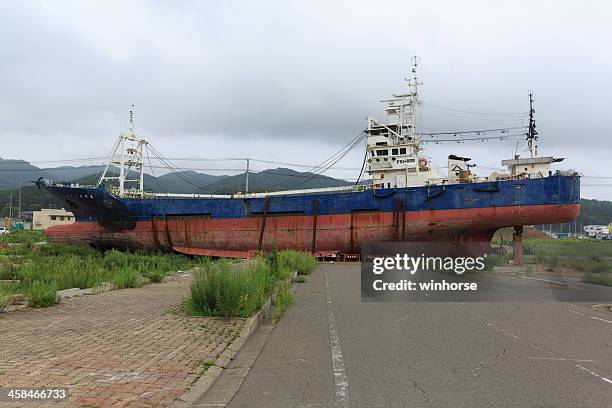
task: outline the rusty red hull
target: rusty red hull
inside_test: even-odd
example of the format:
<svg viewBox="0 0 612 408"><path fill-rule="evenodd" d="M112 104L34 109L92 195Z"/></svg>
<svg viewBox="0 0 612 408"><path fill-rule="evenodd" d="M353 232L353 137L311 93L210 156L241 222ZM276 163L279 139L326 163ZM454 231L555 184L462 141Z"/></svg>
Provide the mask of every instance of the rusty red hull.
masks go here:
<svg viewBox="0 0 612 408"><path fill-rule="evenodd" d="M218 219L191 216L137 221L133 229L122 231L111 231L94 221L82 222L49 228L46 233L51 241L85 243L102 248L113 248L175 251L191 254L230 257L247 257L258 249L269 250L275 243L280 248L302 249L307 251L357 253L362 243L368 241L402 241L455 240L469 242L489 242L494 232L499 228L524 225L561 223L573 220L579 212L580 205L576 203L560 204L436 210L404 211L315 215L296 215Z"/></svg>

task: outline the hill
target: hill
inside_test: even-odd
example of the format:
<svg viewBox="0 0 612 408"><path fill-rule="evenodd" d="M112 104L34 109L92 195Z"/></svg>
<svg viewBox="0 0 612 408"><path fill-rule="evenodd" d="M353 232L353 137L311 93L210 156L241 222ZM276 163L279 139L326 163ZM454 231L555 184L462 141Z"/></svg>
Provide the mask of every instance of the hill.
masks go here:
<svg viewBox="0 0 612 408"><path fill-rule="evenodd" d="M30 180L37 178L41 176L50 177L50 174L39 168L23 160L5 159L0 158L0 189L7 189L18 188L20 184L29 184Z"/></svg>
<svg viewBox="0 0 612 408"><path fill-rule="evenodd" d="M249 192L259 192L272 191L280 189L299 189L318 188L351 185L351 183L344 180L303 172L299 172L286 168L275 168L256 173L249 173ZM209 186L210 190L223 194L228 194L245 191L246 173L236 175L227 177Z"/></svg>
<svg viewBox="0 0 612 408"><path fill-rule="evenodd" d="M82 166L76 167L68 166L64 166L53 168L42 168L41 171L45 173L48 177L55 181L64 182L64 181L69 182L96 174L101 171L102 167L100 166L91 165L87 166Z"/></svg>

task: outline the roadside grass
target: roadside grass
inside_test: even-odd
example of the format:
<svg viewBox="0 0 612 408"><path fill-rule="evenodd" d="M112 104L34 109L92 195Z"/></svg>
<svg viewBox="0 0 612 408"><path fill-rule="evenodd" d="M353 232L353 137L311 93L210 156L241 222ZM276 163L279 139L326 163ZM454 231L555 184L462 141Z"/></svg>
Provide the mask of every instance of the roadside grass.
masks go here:
<svg viewBox="0 0 612 408"><path fill-rule="evenodd" d="M303 275L299 275L292 279L292 283L305 283L306 281L306 277Z"/></svg>
<svg viewBox="0 0 612 408"><path fill-rule="evenodd" d="M294 250L286 250L279 253L279 263L285 267L293 271L297 271L297 275L309 275L316 268L317 262L315 258L309 254L302 252Z"/></svg>
<svg viewBox="0 0 612 408"><path fill-rule="evenodd" d="M45 239L44 233L42 231L32 230L13 230L8 234L4 235L0 235L0 242L12 243L31 244L38 242L44 241Z"/></svg>
<svg viewBox="0 0 612 408"><path fill-rule="evenodd" d="M287 310L289 306L293 303L293 295L291 291L291 285L289 281L285 280L280 282L278 286L278 290L274 306L275 306L272 315L272 319L273 323L277 323Z"/></svg>
<svg viewBox="0 0 612 408"><path fill-rule="evenodd" d="M35 281L31 286L27 297L29 305L36 308L47 307L55 304L59 302L59 297L57 293L57 287L52 283L45 283L41 281Z"/></svg>
<svg viewBox="0 0 612 408"><path fill-rule="evenodd" d="M523 242L523 252L528 255L543 256L574 257L590 257L594 256L603 257L612 257L612 242L608 241L568 239L525 239Z"/></svg>
<svg viewBox="0 0 612 408"><path fill-rule="evenodd" d="M612 263L605 261L599 260L598 262L594 262L588 266L586 270L583 275L583 280L586 282L608 286L612 286Z"/></svg>
<svg viewBox="0 0 612 408"><path fill-rule="evenodd" d="M221 261L204 265L204 268L195 272L191 286L191 294L186 303L186 310L188 314L198 316L249 317L264 305L271 291L274 280L272 269L265 262L258 260L254 266L244 270L231 271L228 263Z"/></svg>
<svg viewBox="0 0 612 408"><path fill-rule="evenodd" d="M588 273L588 272L584 274L583 280L586 282L591 283L608 286L612 286L612 274L609 272L596 274L594 273Z"/></svg>
<svg viewBox="0 0 612 408"><path fill-rule="evenodd" d="M533 262L543 266L546 271L551 272L567 270L582 272L583 281L596 284L612 286L612 246L612 242L606 241L567 239L528 239L523 242L524 254L533 256Z"/></svg>
<svg viewBox="0 0 612 408"><path fill-rule="evenodd" d="M190 296L185 303L184 307L188 314L200 316L249 317L262 307L272 294L276 295L274 315L280 317L291 303L290 276L293 271L297 272L296 282L303 282L316 266L316 260L308 254L300 251L271 251L266 258L259 258L250 269L242 270L231 270L229 260L212 261L207 258L192 258L178 254L110 251L102 252L86 246L44 242L44 235L37 231L18 231L2 237L0 248L0 279L19 281L9 289L0 287L0 302L7 298L7 293L23 293L32 307L47 307L59 302L57 291L73 288L83 289L99 286L103 283L112 283L118 288L130 288L139 287L148 282L161 282L167 273L195 268ZM0 304L2 310L7 306Z"/></svg>
<svg viewBox="0 0 612 408"><path fill-rule="evenodd" d="M249 317L262 308L270 296L274 295L275 300L273 314L273 320L277 321L287 309L293 300L290 276L293 271L303 271L298 277L305 280L304 274L310 274L316 265L316 260L309 255L298 251L281 251L273 250L264 258L259 258L247 269L231 270L228 263L222 261L205 263L202 268L195 273L191 286L191 294L184 304L187 314L197 316ZM311 257L312 261L304 260L303 257Z"/></svg>
<svg viewBox="0 0 612 408"><path fill-rule="evenodd" d="M101 252L86 246L46 243L34 246L31 242L40 242L42 235L35 231L20 231L3 236L5 243L0 248L0 279L20 280L12 289L14 293L23 293L33 307L47 307L57 302L50 292L73 288L87 288L96 287L106 282L112 283L118 288L130 288L139 287L148 282L161 282L167 273L179 270L186 270L202 264L202 260L177 254L134 252L123 252L115 250Z"/></svg>
<svg viewBox="0 0 612 408"><path fill-rule="evenodd" d="M484 269L482 270L489 271L493 270L493 267L498 266L503 266L507 264L507 260L505 256L494 254L487 254L483 261L484 265Z"/></svg>
<svg viewBox="0 0 612 408"><path fill-rule="evenodd" d="M0 313L3 313L6 309L9 303L9 296L13 293L8 288L3 285L0 285Z"/></svg>

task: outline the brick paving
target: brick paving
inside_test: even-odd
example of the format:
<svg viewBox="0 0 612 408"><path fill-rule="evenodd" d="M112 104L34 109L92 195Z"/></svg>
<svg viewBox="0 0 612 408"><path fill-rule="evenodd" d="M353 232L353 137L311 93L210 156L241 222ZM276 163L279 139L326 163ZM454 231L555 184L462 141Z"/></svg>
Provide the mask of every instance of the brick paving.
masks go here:
<svg viewBox="0 0 612 408"><path fill-rule="evenodd" d="M120 290L68 299L56 306L44 309L24 309L0 315L0 387L69 387L70 398L60 403L38 404L47 407L165 407L189 388L205 370L204 362L218 357L239 333L245 319L189 318L179 311L180 305L188 294L190 277L181 277L171 282L149 285L142 288ZM37 406L33 404L0 402L0 406Z"/></svg>

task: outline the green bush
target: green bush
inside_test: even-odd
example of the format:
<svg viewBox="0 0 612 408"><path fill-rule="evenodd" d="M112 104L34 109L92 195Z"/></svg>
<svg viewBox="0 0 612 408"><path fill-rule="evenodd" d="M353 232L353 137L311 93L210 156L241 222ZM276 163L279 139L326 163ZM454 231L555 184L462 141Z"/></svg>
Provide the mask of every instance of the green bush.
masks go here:
<svg viewBox="0 0 612 408"><path fill-rule="evenodd" d="M502 266L506 264L506 262L505 258L499 255L493 254L487 254L484 258L484 269L482 270L493 270L494 265L495 266Z"/></svg>
<svg viewBox="0 0 612 408"><path fill-rule="evenodd" d="M587 282L601 285L612 286L612 276L609 272L597 273L586 272L584 275L583 280Z"/></svg>
<svg viewBox="0 0 612 408"><path fill-rule="evenodd" d="M110 281L115 284L117 288L136 288L142 286L141 275L135 270L125 267L115 272Z"/></svg>
<svg viewBox="0 0 612 408"><path fill-rule="evenodd" d="M47 284L40 281L35 281L31 286L27 298L30 306L35 308L42 307L47 307L58 303L59 299L57 292L57 287L53 284Z"/></svg>
<svg viewBox="0 0 612 408"><path fill-rule="evenodd" d="M209 265L205 268L195 273L191 287L191 295L186 304L187 312L192 315L249 317L263 306L270 294L274 279L271 267L266 263L259 261L255 266L245 270L230 270L227 262L221 262Z"/></svg>
<svg viewBox="0 0 612 408"><path fill-rule="evenodd" d="M0 313L3 313L8 305L9 301L9 297L12 293L8 290L2 285L0 285Z"/></svg>
<svg viewBox="0 0 612 408"><path fill-rule="evenodd" d="M316 268L317 264L316 259L311 255L307 253L294 250L288 250L280 252L279 257L279 264L290 271L297 271L298 275L309 275Z"/></svg>
<svg viewBox="0 0 612 408"><path fill-rule="evenodd" d="M599 263L594 263L592 264L587 268L587 272L592 274L607 273L611 271L612 267L609 263L605 262L597 262Z"/></svg>

